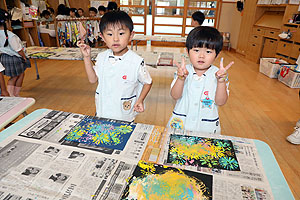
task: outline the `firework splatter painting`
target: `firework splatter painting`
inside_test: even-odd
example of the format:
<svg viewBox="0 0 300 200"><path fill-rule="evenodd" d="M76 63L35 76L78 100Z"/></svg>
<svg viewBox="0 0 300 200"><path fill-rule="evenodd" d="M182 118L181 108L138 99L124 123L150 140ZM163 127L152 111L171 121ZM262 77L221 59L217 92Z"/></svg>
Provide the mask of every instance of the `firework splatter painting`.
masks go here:
<svg viewBox="0 0 300 200"><path fill-rule="evenodd" d="M96 118L92 117L83 119L80 123L73 128L65 139L65 140L83 143L90 145L98 146L113 149L119 150L123 150L126 144L135 128L136 124L129 124L131 125L126 124L106 121L100 120Z"/></svg>
<svg viewBox="0 0 300 200"><path fill-rule="evenodd" d="M132 175L128 180L128 184L125 189L123 194L122 199L139 199L155 200L159 199L170 200L212 200L212 187L213 181L212 175L208 175L166 166L151 163L147 163L143 161L139 161L138 165Z"/></svg>
<svg viewBox="0 0 300 200"><path fill-rule="evenodd" d="M170 135L170 141L169 145L167 163L169 164L184 165L214 168L233 171L240 171L239 164L235 154L233 145L230 140L218 139L206 138L193 136L177 135Z"/></svg>

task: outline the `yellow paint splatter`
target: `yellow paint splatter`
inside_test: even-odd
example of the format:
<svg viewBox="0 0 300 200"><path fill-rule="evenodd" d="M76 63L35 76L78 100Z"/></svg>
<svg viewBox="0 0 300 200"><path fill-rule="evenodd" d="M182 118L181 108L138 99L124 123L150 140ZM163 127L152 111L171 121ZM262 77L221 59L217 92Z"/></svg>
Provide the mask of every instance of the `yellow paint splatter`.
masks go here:
<svg viewBox="0 0 300 200"><path fill-rule="evenodd" d="M183 173L170 170L163 174L150 174L145 177L141 178L135 178L131 184L129 190L129 195L126 199L137 199L142 200L146 199L153 200L161 199L168 200L174 199L187 200L191 199L196 200L207 200L210 198L206 196L205 197L204 193L206 189L205 185L201 182L198 181L191 177L189 177Z"/></svg>
<svg viewBox="0 0 300 200"><path fill-rule="evenodd" d="M223 147L216 146L212 145L204 144L198 143L200 144L185 145L177 144L173 145L177 147L170 149L170 152L173 152L180 156L184 156L188 159L200 159L202 156L207 155L211 157L212 158L216 158L224 156L224 151Z"/></svg>

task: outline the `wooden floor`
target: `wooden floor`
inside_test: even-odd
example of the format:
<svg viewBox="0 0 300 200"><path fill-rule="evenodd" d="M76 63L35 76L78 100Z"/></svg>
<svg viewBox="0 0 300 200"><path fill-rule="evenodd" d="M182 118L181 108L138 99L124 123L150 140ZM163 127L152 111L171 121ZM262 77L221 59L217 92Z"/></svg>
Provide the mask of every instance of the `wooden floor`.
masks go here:
<svg viewBox="0 0 300 200"><path fill-rule="evenodd" d="M271 79L258 72L259 65L252 62L239 55L224 50L221 54L224 59L225 64L233 60L235 63L229 71L230 87L230 94L229 99L226 105L220 108L220 118L222 129L222 134L257 139L266 142L271 148L296 199L300 199L300 145L293 145L286 141L286 137L293 132L296 121L300 119L300 100L298 96L298 89L291 89L275 79ZM36 81L34 64L32 62L32 68L26 71L23 89L20 96L36 98L36 103L29 110L29 112L42 108L54 109L90 115L94 115L95 111L94 100L94 93L97 86L89 84L84 70L83 61L67 61L45 60L38 60L39 71L41 79ZM136 122L165 126L173 109L175 103L169 96L170 84L173 78L173 74L176 69L171 67L148 68L153 78L153 86L146 100L146 111L138 116ZM167 51L178 51L183 52L183 48L168 48ZM219 65L220 56L216 61L216 65ZM162 48L152 48L159 51L163 51Z"/></svg>

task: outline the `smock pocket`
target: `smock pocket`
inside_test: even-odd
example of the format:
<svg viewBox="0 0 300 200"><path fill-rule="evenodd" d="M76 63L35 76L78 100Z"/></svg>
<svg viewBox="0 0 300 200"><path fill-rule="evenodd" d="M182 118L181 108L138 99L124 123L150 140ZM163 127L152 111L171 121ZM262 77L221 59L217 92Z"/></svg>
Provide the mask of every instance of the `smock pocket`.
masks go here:
<svg viewBox="0 0 300 200"><path fill-rule="evenodd" d="M176 113L178 112L173 111L172 116L169 121L168 123L168 127L171 128L183 130L184 128L185 121L186 119L186 115L181 113Z"/></svg>
<svg viewBox="0 0 300 200"><path fill-rule="evenodd" d="M220 134L220 124L219 117L215 117L217 118L202 118L201 121L201 131L209 133Z"/></svg>
<svg viewBox="0 0 300 200"><path fill-rule="evenodd" d="M122 89L121 103L121 107L122 113L126 115L130 115L134 113L134 108L133 108L137 100L137 95L136 90L137 86L137 82L127 80L123 82Z"/></svg>
<svg viewBox="0 0 300 200"><path fill-rule="evenodd" d="M121 98L121 106L122 108L121 107L123 114L124 114L128 115L133 113L134 106L136 101L136 95L132 96L128 98Z"/></svg>

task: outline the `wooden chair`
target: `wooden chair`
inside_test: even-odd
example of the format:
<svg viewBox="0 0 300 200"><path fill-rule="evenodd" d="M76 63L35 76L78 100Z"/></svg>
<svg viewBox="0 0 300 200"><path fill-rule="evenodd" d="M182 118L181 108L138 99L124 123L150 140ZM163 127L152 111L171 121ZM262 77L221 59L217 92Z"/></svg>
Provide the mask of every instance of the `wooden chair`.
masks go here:
<svg viewBox="0 0 300 200"><path fill-rule="evenodd" d="M223 37L223 47L227 47L227 50L230 51L231 44L230 41L230 33L228 32L220 32Z"/></svg>

